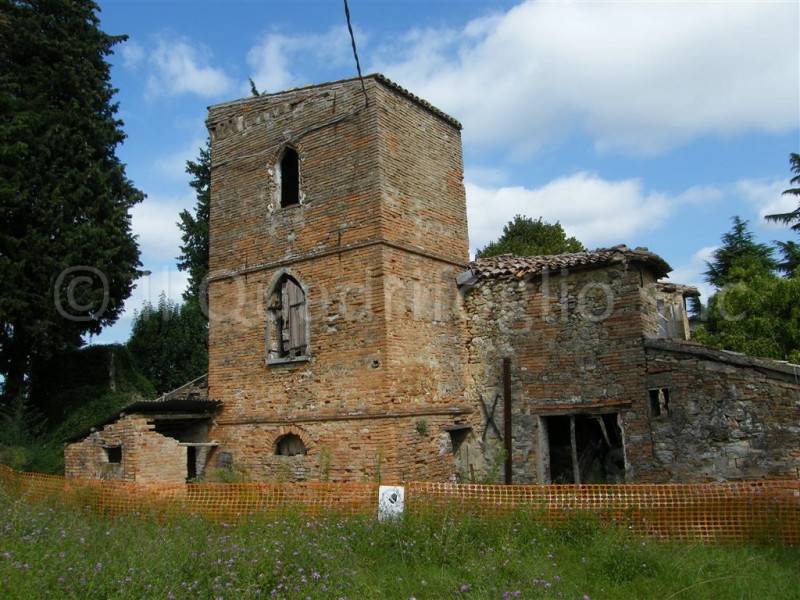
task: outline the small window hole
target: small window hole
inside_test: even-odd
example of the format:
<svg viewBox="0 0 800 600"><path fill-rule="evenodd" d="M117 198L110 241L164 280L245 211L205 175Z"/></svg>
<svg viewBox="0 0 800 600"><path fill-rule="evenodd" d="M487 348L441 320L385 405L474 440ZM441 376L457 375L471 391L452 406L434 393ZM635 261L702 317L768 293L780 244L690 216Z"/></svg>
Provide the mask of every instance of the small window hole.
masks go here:
<svg viewBox="0 0 800 600"><path fill-rule="evenodd" d="M109 446L104 448L105 454L107 462L113 464L118 464L122 462L122 446Z"/></svg>
<svg viewBox="0 0 800 600"><path fill-rule="evenodd" d="M669 412L670 392L668 388L655 388L649 390L649 397L650 413L652 417L658 417L667 416Z"/></svg>

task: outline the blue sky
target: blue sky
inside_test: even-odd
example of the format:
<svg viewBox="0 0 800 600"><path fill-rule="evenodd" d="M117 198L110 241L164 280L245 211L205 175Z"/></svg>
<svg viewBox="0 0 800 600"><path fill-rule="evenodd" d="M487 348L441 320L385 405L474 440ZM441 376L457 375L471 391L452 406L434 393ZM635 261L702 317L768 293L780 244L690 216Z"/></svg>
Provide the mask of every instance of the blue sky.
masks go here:
<svg viewBox="0 0 800 600"><path fill-rule="evenodd" d="M797 2L505 2L350 0L363 70L382 72L462 121L471 249L499 236L503 224L518 213L560 222L589 247L615 245L646 246L665 257L674 268L673 280L701 285L704 262L736 213L749 220L761 240L792 239L787 229L764 223L763 214L793 207L791 199L779 195L789 184L788 154L800 150L800 13ZM341 1L123 1L100 2L102 27L109 33L130 36L112 58L112 76L128 138L118 152L133 182L149 196L132 214L144 265L153 274L140 281L120 320L92 342L125 341L134 309L163 292L179 299L186 279L174 266L179 244L178 213L195 202L183 167L204 141L206 106L248 95L250 76L261 90L272 91L354 75Z"/></svg>

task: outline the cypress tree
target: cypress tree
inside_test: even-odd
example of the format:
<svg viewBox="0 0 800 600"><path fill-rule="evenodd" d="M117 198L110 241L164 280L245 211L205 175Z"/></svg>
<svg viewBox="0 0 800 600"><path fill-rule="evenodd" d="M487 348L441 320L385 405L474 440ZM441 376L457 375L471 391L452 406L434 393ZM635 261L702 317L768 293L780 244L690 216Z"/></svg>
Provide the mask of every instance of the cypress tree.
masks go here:
<svg viewBox="0 0 800 600"><path fill-rule="evenodd" d="M0 373L5 378L4 401L23 398L35 362L59 351L80 346L83 334L95 334L118 317L140 271L139 249L131 228L130 209L144 197L125 175L125 169L115 152L124 137L107 60L115 45L127 37L107 35L99 27L98 6L90 0L0 0L0 282Z"/></svg>
<svg viewBox="0 0 800 600"><path fill-rule="evenodd" d="M178 258L178 269L189 272L189 285L184 295L184 300L203 302L204 282L208 272L209 254L209 226L211 166L210 143L208 140L204 147L199 149L197 161L187 161L186 172L191 175L190 184L196 193L196 203L193 214L187 210L183 210L179 216L180 220L178 224L182 232L181 254Z"/></svg>

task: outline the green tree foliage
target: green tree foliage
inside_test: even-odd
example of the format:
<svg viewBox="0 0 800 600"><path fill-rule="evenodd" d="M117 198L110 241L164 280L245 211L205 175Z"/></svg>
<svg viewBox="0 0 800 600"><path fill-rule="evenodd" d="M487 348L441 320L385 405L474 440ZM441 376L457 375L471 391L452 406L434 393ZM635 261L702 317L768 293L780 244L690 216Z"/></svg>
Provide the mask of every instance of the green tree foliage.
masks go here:
<svg viewBox="0 0 800 600"><path fill-rule="evenodd" d="M17 399L9 406L0 408L0 462L21 470L63 474L63 444L71 436L84 432L103 419L136 401L151 399L156 395L152 385L136 370L130 354L125 346L114 345L108 346L95 345L54 355L48 361L37 363L37 368L44 376L33 377L35 384L28 399Z"/></svg>
<svg viewBox="0 0 800 600"><path fill-rule="evenodd" d="M575 237L568 237L559 222L552 224L543 221L541 217L536 220L516 214L513 220L504 226L503 233L500 238L477 251L476 256L480 258L510 253L521 256L546 255L585 251L585 247Z"/></svg>
<svg viewBox="0 0 800 600"><path fill-rule="evenodd" d="M790 153L790 167L791 171L794 175L789 182L795 187L791 187L785 190L782 194L789 195L798 196L798 208L790 212L767 215L765 218L770 221L783 223L791 226L793 230L800 232L800 154L796 153Z"/></svg>
<svg viewBox="0 0 800 600"><path fill-rule="evenodd" d="M694 339L706 344L751 355L785 360L800 361L800 273L795 272L792 261L797 259L796 245L791 242L777 244L786 260L778 264L772 257L773 248L765 244L756 243L744 220L734 216L732 230L722 236L722 246L716 250L706 272L707 280L720 290L709 299L706 314L706 322L695 332ZM783 278L776 275L776 268L788 274Z"/></svg>
<svg viewBox="0 0 800 600"><path fill-rule="evenodd" d="M140 311L136 313L128 346L140 371L154 386L159 394L176 388L206 372L208 359L207 346L207 320L198 303L190 300L182 304L178 304L161 295L157 305L146 302Z"/></svg>
<svg viewBox="0 0 800 600"><path fill-rule="evenodd" d="M139 249L132 231L129 211L144 195L132 185L115 153L124 136L114 100L107 57L124 36L110 36L100 30L96 4L89 0L0 0L0 282L0 373L5 378L4 403L9 406L25 395L33 364L55 352L79 346L85 333L96 333L117 319L140 273ZM65 318L59 307L74 318ZM65 271L80 266L79 271Z"/></svg>
<svg viewBox="0 0 800 600"><path fill-rule="evenodd" d="M788 277L796 274L800 274L800 244L793 241L776 241L775 243L782 257L777 266L778 270Z"/></svg>
<svg viewBox="0 0 800 600"><path fill-rule="evenodd" d="M710 298L707 313L707 320L695 333L694 338L702 343L755 356L800 362L800 274L784 278L777 276L762 263L744 258L741 262L734 263L727 274L728 285Z"/></svg>
<svg viewBox="0 0 800 600"><path fill-rule="evenodd" d="M189 272L189 286L183 297L188 301L193 300L205 304L204 291L205 279L208 273L209 253L210 178L211 174L210 142L208 140L205 146L199 150L199 155L196 161L187 161L186 172L192 176L190 183L196 194L196 202L193 214L187 210L181 211L179 225L182 232L181 254L178 258L178 269Z"/></svg>
<svg viewBox="0 0 800 600"><path fill-rule="evenodd" d="M742 268L746 262L752 269L771 271L775 269L777 265L772 255L774 250L768 245L756 242L753 234L748 227L748 222L737 216L733 216L733 228L722 236L722 245L714 251L711 261L707 263L706 280L717 288L721 288L727 284L738 280L731 273L735 264Z"/></svg>

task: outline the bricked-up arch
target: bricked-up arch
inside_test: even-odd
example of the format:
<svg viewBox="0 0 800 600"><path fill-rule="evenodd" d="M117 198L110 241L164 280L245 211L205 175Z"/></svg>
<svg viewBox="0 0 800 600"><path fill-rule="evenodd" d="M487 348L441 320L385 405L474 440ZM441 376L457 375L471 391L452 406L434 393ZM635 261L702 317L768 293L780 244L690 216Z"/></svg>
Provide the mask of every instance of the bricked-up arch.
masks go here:
<svg viewBox="0 0 800 600"><path fill-rule="evenodd" d="M299 180L299 156L297 152L294 148L287 146L282 152L279 165L280 181L280 185L281 207L285 207L298 204L300 199Z"/></svg>
<svg viewBox="0 0 800 600"><path fill-rule="evenodd" d="M268 310L266 340L268 362L280 362L306 359L309 355L309 330L308 311L306 291L296 278L285 272L280 274L268 292L267 303Z"/></svg>

